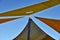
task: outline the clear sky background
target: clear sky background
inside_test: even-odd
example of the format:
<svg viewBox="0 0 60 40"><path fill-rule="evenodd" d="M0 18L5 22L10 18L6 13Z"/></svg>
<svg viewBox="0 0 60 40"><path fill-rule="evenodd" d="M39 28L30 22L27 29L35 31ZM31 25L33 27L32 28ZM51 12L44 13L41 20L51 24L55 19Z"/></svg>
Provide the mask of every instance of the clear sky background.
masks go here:
<svg viewBox="0 0 60 40"><path fill-rule="evenodd" d="M24 29L25 26L25 27L28 21L29 18L27 16L23 18L17 19L12 21L14 21L6 22L6 23L0 24L0 40L11 40L16 37L18 34L21 33L21 31ZM10 10L13 10L18 8L21 8L26 6L31 5L36 3L42 2L47 0L0 0L0 13L5 12ZM58 5L50 8L51 8L44 10L33 15L33 16L39 16L39 17L43 17L43 18L54 18L54 19L57 19L60 20L60 5ZM34 17L32 17L34 21ZM38 24L40 26L41 23ZM48 28L46 28L48 30ZM37 20L36 21L37 21ZM37 22L38 23L38 22ZM44 25L43 25L44 26ZM54 34L54 33L53 34Z"/></svg>

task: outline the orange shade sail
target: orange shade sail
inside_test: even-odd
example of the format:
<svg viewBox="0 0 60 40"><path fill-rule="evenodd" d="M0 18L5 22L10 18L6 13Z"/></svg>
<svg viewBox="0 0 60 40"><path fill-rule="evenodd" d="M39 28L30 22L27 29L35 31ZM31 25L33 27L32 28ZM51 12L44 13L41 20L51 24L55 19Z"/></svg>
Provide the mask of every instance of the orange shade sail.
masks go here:
<svg viewBox="0 0 60 40"><path fill-rule="evenodd" d="M37 18L48 25L58 32L60 33L60 20L49 19L45 18L41 18L37 17Z"/></svg>
<svg viewBox="0 0 60 40"><path fill-rule="evenodd" d="M3 23L13 20L18 19L16 18L6 18L4 19L0 19L0 24Z"/></svg>

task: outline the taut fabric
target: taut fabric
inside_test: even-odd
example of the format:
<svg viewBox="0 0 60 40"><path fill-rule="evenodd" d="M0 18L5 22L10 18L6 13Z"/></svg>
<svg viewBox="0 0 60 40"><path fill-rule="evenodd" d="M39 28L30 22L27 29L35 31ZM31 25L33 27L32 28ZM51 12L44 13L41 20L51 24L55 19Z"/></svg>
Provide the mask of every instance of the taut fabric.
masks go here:
<svg viewBox="0 0 60 40"><path fill-rule="evenodd" d="M30 23L30 40L55 40L53 38L49 36L43 31L31 20L30 21L25 28L21 33L22 34L20 34L14 39L12 40L28 40L28 27Z"/></svg>
<svg viewBox="0 0 60 40"><path fill-rule="evenodd" d="M21 8L14 10L13 10L0 14L0 16L18 16L27 15L34 14L35 13L43 10L57 5L60 4L60 0L48 0L48 1L36 4L22 8L20 9Z"/></svg>
<svg viewBox="0 0 60 40"><path fill-rule="evenodd" d="M17 19L19 18L6 18L4 19L0 19L0 24L3 23L13 20Z"/></svg>
<svg viewBox="0 0 60 40"><path fill-rule="evenodd" d="M49 19L45 18L41 18L37 17L37 18L48 25L55 30L60 33L60 20Z"/></svg>

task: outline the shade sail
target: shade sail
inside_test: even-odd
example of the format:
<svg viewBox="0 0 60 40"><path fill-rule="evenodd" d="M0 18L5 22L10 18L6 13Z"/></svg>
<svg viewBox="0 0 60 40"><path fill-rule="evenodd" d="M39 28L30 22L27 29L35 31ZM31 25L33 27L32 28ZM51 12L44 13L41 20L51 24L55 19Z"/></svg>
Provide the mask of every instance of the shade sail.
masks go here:
<svg viewBox="0 0 60 40"><path fill-rule="evenodd" d="M17 19L19 18L6 18L4 19L0 19L0 24L3 23L13 20Z"/></svg>
<svg viewBox="0 0 60 40"><path fill-rule="evenodd" d="M40 3L34 5L28 6L23 8L10 11L0 14L0 16L18 16L27 15L34 14L35 13L43 10L54 6L58 4L60 4L59 1L60 0L48 0L48 1Z"/></svg>
<svg viewBox="0 0 60 40"><path fill-rule="evenodd" d="M29 40L47 40L45 39L50 40L55 40L53 38L48 35L37 26L30 18L29 21L27 25L23 31L20 33L22 34L20 34L14 39L12 40L28 40L28 36L29 34L28 35L29 31L29 25L30 27L30 39Z"/></svg>
<svg viewBox="0 0 60 40"><path fill-rule="evenodd" d="M45 18L41 18L37 17L37 18L48 25L58 32L60 33L60 20L49 19Z"/></svg>

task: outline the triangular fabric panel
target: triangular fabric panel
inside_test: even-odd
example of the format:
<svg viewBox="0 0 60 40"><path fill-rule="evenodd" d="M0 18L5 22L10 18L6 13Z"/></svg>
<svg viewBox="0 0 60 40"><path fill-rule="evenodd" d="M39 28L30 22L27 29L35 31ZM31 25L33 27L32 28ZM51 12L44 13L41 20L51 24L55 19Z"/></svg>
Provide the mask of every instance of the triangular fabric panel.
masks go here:
<svg viewBox="0 0 60 40"><path fill-rule="evenodd" d="M37 17L37 18L48 25L58 32L60 33L60 20L49 19L45 18L41 18Z"/></svg>
<svg viewBox="0 0 60 40"><path fill-rule="evenodd" d="M17 19L19 18L6 18L4 19L0 19L0 24L3 23L10 21Z"/></svg>
<svg viewBox="0 0 60 40"><path fill-rule="evenodd" d="M57 5L60 4L59 1L60 0L48 0L48 1L36 4L29 6L23 8L10 11L0 14L0 16L18 16L27 15L34 14L35 13L43 10Z"/></svg>
<svg viewBox="0 0 60 40"><path fill-rule="evenodd" d="M24 30L23 30L21 34L20 34L14 39L13 40L55 40L53 38L49 36L36 25L30 18L29 21L27 25ZM28 39L28 35L29 31L28 33L29 27L30 25L30 38Z"/></svg>

